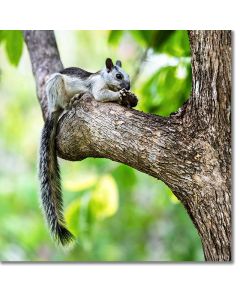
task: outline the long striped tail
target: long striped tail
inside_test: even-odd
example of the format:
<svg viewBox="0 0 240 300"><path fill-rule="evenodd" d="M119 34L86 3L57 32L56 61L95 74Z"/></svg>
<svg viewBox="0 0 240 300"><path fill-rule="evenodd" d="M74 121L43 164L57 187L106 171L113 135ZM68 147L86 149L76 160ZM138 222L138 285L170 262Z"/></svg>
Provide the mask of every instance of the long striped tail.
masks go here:
<svg viewBox="0 0 240 300"><path fill-rule="evenodd" d="M51 114L47 119L42 130L40 150L39 173L40 187L42 204L45 216L50 229L52 235L58 243L65 245L69 244L74 238L72 234L65 226L65 222L63 212L63 205L61 185L60 171L56 151L55 140L57 124L59 116L62 111L56 111Z"/></svg>

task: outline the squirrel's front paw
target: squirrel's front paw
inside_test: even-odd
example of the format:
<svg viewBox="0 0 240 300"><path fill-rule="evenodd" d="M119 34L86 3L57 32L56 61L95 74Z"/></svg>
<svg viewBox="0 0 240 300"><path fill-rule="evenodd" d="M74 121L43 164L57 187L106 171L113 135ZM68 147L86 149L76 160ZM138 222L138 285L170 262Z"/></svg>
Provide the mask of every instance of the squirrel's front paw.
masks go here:
<svg viewBox="0 0 240 300"><path fill-rule="evenodd" d="M132 92L125 90L127 89L123 89L119 91L120 95L120 104L127 107L131 108L136 106L138 102L138 100L136 96Z"/></svg>
<svg viewBox="0 0 240 300"><path fill-rule="evenodd" d="M127 96L127 90L123 88L123 89L119 91L119 97L121 101Z"/></svg>

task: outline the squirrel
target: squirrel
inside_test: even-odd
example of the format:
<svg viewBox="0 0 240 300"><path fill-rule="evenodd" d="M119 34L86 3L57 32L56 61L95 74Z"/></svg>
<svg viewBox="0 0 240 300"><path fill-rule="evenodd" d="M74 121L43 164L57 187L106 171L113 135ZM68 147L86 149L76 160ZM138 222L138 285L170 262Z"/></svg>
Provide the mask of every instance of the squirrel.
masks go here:
<svg viewBox="0 0 240 300"><path fill-rule="evenodd" d="M115 66L110 58L106 58L105 68L95 73L91 73L80 68L72 67L64 69L58 73L51 74L46 83L46 93L48 104L48 114L42 131L40 145L39 173L40 187L40 191L43 210L51 233L54 239L59 243L64 246L74 240L74 236L66 227L63 211L63 205L61 184L60 171L56 152L55 139L58 120L63 111L71 108L72 102L79 99L77 94L82 94L88 92L92 94L96 101L107 102L115 102L131 108L137 105L138 100L136 96L130 92L130 80L129 76L122 68L121 61L117 60Z"/></svg>

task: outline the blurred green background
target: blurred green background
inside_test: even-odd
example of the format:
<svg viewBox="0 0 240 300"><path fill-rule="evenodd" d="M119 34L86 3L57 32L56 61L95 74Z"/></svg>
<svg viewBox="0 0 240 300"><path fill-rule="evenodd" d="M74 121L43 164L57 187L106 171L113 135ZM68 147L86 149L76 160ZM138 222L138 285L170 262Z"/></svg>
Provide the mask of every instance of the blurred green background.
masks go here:
<svg viewBox="0 0 240 300"><path fill-rule="evenodd" d="M37 162L40 134L43 122L39 105L37 101L29 56L20 31L0 31L0 118L1 122L0 131L0 259L4 261L203 261L203 256L200 239L185 210L178 200L164 183L124 165L105 159L95 159L89 158L80 162L61 161L61 165L65 210L68 226L77 237L77 243L67 250L57 247L51 239L43 218L39 203L37 172ZM76 66L95 72L103 67L106 57L122 60L123 66L132 79L132 90L140 99L137 109L146 112L167 116L179 108L189 96L191 89L191 74L189 41L187 31L56 31L56 36L62 60L65 67Z"/></svg>

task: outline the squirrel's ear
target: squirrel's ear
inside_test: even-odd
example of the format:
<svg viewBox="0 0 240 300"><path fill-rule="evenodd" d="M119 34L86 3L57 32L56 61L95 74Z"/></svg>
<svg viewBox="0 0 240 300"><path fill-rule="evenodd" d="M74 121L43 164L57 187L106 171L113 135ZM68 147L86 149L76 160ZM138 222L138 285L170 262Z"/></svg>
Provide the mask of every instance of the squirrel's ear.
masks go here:
<svg viewBox="0 0 240 300"><path fill-rule="evenodd" d="M122 64L120 60L117 60L116 63L117 66L122 67Z"/></svg>
<svg viewBox="0 0 240 300"><path fill-rule="evenodd" d="M111 71L114 66L111 58L107 58L106 61L106 67L109 73Z"/></svg>

